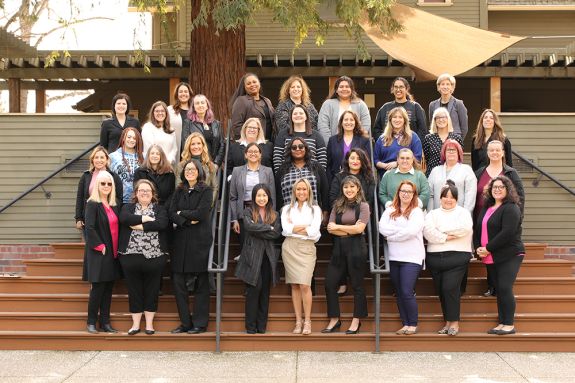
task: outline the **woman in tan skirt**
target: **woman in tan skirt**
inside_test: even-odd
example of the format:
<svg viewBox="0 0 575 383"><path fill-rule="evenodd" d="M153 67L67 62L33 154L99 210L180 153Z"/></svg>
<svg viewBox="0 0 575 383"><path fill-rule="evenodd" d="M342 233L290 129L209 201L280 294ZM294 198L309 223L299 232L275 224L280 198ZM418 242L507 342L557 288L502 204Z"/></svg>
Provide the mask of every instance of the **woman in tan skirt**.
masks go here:
<svg viewBox="0 0 575 383"><path fill-rule="evenodd" d="M322 217L321 210L314 200L311 185L307 179L302 178L295 181L292 192L291 202L283 207L281 215L282 233L286 238L282 246L282 256L286 277L286 283L291 284L292 300L296 317L296 322L293 333L307 335L311 333L311 319L312 301L311 282L316 260L316 251L315 244L320 238L320 228ZM302 322L302 304L304 320Z"/></svg>

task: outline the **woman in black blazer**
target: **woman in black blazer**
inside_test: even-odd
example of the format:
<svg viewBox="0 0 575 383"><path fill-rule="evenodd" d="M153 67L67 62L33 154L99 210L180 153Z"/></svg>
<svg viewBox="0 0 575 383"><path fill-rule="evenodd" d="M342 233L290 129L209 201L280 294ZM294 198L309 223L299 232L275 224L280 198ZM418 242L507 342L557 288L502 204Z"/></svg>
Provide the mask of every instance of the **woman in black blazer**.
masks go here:
<svg viewBox="0 0 575 383"><path fill-rule="evenodd" d="M124 129L128 127L136 128L141 133L140 123L139 120L128 115L131 108L131 103L130 98L127 94L119 93L113 97L112 104L112 117L107 119L102 122L100 136L100 145L107 149L108 153L111 153L118 149L120 137Z"/></svg>
<svg viewBox="0 0 575 383"><path fill-rule="evenodd" d="M338 133L330 138L327 147L327 156L328 160L327 173L329 183L342 168L342 163L347 153L353 148L362 148L369 156L371 152L371 143L366 133L362 128L359 118L355 112L348 110L341 115L338 125Z"/></svg>
<svg viewBox="0 0 575 383"><path fill-rule="evenodd" d="M92 178L101 171L104 170L110 173L114 179L116 195L118 197L117 202L117 206L121 205L121 197L123 193L121 178L109 169L110 161L109 154L103 146L97 146L91 153L89 157L89 169L84 172L81 177L78 185L77 192L75 215L76 227L79 230L84 231L85 227L85 209L87 201L91 193L91 185L93 188L96 184L92 185Z"/></svg>
<svg viewBox="0 0 575 383"><path fill-rule="evenodd" d="M206 331L209 317L210 290L207 269L208 265L209 251L213 241L210 218L213 195L213 191L205 182L205 174L201 164L198 160L192 159L182 164L181 182L174 194L170 204L169 217L176 226L171 257L174 291L181 324L171 333L180 333L187 332L193 334L201 333ZM190 316L189 304L188 300L189 290L194 290L194 304L193 317Z"/></svg>
<svg viewBox="0 0 575 383"><path fill-rule="evenodd" d="M153 321L158 305L158 292L163 269L165 265L168 248L165 231L169 223L166 208L159 205L154 185L151 181L143 179L135 183L132 203L125 204L122 208L120 216L121 229L119 240L119 246L120 262L125 275L129 296L129 307L133 323L127 334L134 335L140 332L140 324L143 313L146 324L145 333L151 335L155 333Z"/></svg>
<svg viewBox="0 0 575 383"><path fill-rule="evenodd" d="M91 289L89 294L87 328L88 333L97 333L96 324L99 315L100 330L109 333L116 333L110 322L110 312L113 286L115 281L121 277L121 269L117 258L118 254L119 225L118 218L119 212L116 200L115 182L111 174L104 170L99 172L96 178L94 187L86 205L85 217L86 233L86 241L83 268L83 280L91 282Z"/></svg>
<svg viewBox="0 0 575 383"><path fill-rule="evenodd" d="M485 204L476 222L474 232L474 246L478 255L490 270L497 290L498 326L488 331L489 334L506 335L515 333L514 318L516 302L513 292L513 285L524 257L525 249L521 237L522 230L521 225L521 210L519 206L519 199L512 181L504 176L498 176L491 180L484 192Z"/></svg>
<svg viewBox="0 0 575 383"><path fill-rule="evenodd" d="M260 120L254 117L253 117L246 120L240 131L240 139L230 142L227 161L228 169L232 169L238 166L244 165L246 163L245 150L248 144L255 143L260 147L262 155L261 162L264 166L272 168L273 166L273 154L274 146L272 142L265 139Z"/></svg>
<svg viewBox="0 0 575 383"><path fill-rule="evenodd" d="M157 194L158 203L163 206L167 206L175 189L175 177L173 169L162 148L158 144L153 144L148 150L143 164L134 172L134 185L138 180L147 179L153 183Z"/></svg>

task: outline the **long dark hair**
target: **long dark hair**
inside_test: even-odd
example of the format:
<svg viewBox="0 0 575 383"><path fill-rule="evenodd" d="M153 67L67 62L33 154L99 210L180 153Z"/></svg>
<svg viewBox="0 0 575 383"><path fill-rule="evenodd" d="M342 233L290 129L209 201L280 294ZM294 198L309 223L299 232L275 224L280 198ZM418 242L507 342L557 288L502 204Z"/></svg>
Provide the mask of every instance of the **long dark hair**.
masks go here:
<svg viewBox="0 0 575 383"><path fill-rule="evenodd" d="M492 179L484 189L483 194L484 202L485 200L484 206L489 207L493 206L495 204L495 200L492 195L492 190L494 182L499 181L503 183L506 188L507 192L505 199L501 202L505 203L510 202L519 205L520 200L515 187L512 181L506 176L501 175Z"/></svg>
<svg viewBox="0 0 575 383"><path fill-rule="evenodd" d="M357 154L360 160L361 164L360 174L364 179L370 183L374 183L375 179L373 173L371 163L367 154L363 149L359 148L352 148L346 155L342 164L343 172L351 174L351 171L349 165L349 158L352 153Z"/></svg>
<svg viewBox="0 0 575 383"><path fill-rule="evenodd" d="M414 95L409 91L411 90L409 82L403 77L397 77L392 81L390 91L393 94L395 82L400 81L403 83L406 89L406 96L407 100L414 102L415 100Z"/></svg>
<svg viewBox="0 0 575 383"><path fill-rule="evenodd" d="M345 76L341 76L335 81L332 93L329 98L330 99L338 99L337 90L339 86L339 85L342 81L346 81L349 85L352 92L351 97L352 101L357 99L358 97L353 80L349 77L344 75Z"/></svg>
<svg viewBox="0 0 575 383"><path fill-rule="evenodd" d="M355 122L353 133L354 136L361 136L366 137L367 133L362 128L360 120L358 116L354 111L350 110L345 110L341 115L338 122L338 128L337 139L339 143L343 138L344 133L343 124L344 117L348 114L352 116Z"/></svg>
<svg viewBox="0 0 575 383"><path fill-rule="evenodd" d="M172 166L167 158L165 153L160 145L156 144L152 144L147 151L145 159L141 167L150 170L159 175L169 173L173 173L173 169ZM150 154L153 149L157 149L160 154L160 160L157 166L157 169L154 169L150 161Z"/></svg>
<svg viewBox="0 0 575 383"><path fill-rule="evenodd" d="M173 98L174 102L173 106L172 106L175 113L179 113L181 109L181 104L178 97L178 94L180 87L184 86L188 89L190 97L188 102L188 106L191 107L191 101L194 94L190 84L186 82L179 82L174 89Z"/></svg>
<svg viewBox="0 0 575 383"><path fill-rule="evenodd" d="M182 164L180 176L181 183L177 187L186 191L189 190L190 185L185 177L185 170L187 165L191 163L195 166L198 172L197 184L205 184L206 176L205 172L199 160L194 159L190 159Z"/></svg>
<svg viewBox="0 0 575 383"><path fill-rule="evenodd" d="M142 164L144 159L143 156L143 141L140 132L136 128L132 127L126 127L122 132L119 141L118 147L121 151L122 161L129 171L131 170L129 163L124 155L125 151L124 152L124 147L127 135L131 131L135 133L136 139L136 145L135 150L138 162L138 164Z"/></svg>
<svg viewBox="0 0 575 383"><path fill-rule="evenodd" d="M252 199L252 219L254 222L258 222L259 212L259 207L256 202L256 197L259 190L263 190L268 196L268 201L264 208L265 214L264 212L263 223L270 225L274 223L277 217L277 214L273 208L273 202L270 189L266 184L261 183L254 186L252 190L251 201Z"/></svg>
<svg viewBox="0 0 575 383"><path fill-rule="evenodd" d="M334 203L334 208L337 214L343 214L347 210L356 206L356 205L366 201L362 187L360 181L355 176L351 175L344 178L341 183L339 192L340 192L339 196ZM354 184L358 188L358 192L356 196L352 202L344 195L343 190L344 186L350 183Z"/></svg>
<svg viewBox="0 0 575 383"><path fill-rule="evenodd" d="M473 139L473 146L476 150L482 148L485 143L485 130L483 124L483 119L486 113L492 113L494 120L494 126L490 137L487 138L489 141L496 140L504 144L506 137L504 131L499 118L497 114L494 110L490 109L485 109L480 116Z"/></svg>
<svg viewBox="0 0 575 383"><path fill-rule="evenodd" d="M260 97L263 96L263 90L261 86L261 82L258 76L252 72L248 72L242 76L235 91L234 92L230 100L230 107L234 107L232 106L238 97L247 95L247 93L245 89L245 81L248 77L252 76L256 78L260 83L260 88L259 93Z"/></svg>
<svg viewBox="0 0 575 383"><path fill-rule="evenodd" d="M309 114L306 108L302 105L296 105L290 110L289 114L290 118L290 124L288 132L288 133L291 137L295 132L294 125L292 118L293 112L298 108L303 110L306 117L305 126L305 132L306 136L310 136L312 133L312 128L310 119Z"/></svg>

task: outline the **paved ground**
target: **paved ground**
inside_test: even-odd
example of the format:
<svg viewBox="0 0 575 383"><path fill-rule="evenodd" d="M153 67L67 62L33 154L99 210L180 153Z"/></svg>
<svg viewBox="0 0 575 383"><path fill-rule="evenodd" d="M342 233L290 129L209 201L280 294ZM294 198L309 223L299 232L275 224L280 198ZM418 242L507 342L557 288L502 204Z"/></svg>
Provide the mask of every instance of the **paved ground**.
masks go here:
<svg viewBox="0 0 575 383"><path fill-rule="evenodd" d="M330 353L304 352L232 352L220 354L197 352L82 352L48 351L0 351L0 383L25 382L71 382L86 383L101 382L144 383L199 382L220 383L324 383L419 382L512 383L519 382L542 383L575 383L575 354L559 353Z"/></svg>

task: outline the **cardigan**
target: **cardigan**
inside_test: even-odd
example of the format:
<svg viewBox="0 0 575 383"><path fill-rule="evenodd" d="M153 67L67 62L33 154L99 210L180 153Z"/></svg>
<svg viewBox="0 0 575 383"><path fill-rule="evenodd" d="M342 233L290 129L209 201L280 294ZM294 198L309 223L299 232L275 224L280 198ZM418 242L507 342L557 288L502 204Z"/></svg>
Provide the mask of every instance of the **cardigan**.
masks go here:
<svg viewBox="0 0 575 383"><path fill-rule="evenodd" d="M166 133L163 128L158 128L150 122L148 122L143 125L142 129L143 151L144 155L147 155L149 149L154 143L160 146L164 152L169 162L173 167L179 160L177 157L178 151L175 131L171 133Z"/></svg>
<svg viewBox="0 0 575 383"><path fill-rule="evenodd" d="M463 139L466 137L468 130L468 113L463 101L451 96L448 102L446 109L447 109L451 119L454 133L460 135ZM441 98L430 102L428 111L429 121L431 121L435 110L441 107Z"/></svg>
<svg viewBox="0 0 575 383"><path fill-rule="evenodd" d="M205 129L204 124L196 121L185 120L183 124L181 136L182 141L180 149L183 153L185 142L190 135L195 132L201 133L205 138L211 160L217 165L219 166L223 163L225 146L224 137L221 124L217 119L206 125L210 129ZM210 131L212 134L206 134L206 131Z"/></svg>
<svg viewBox="0 0 575 383"><path fill-rule="evenodd" d="M243 228L245 235L245 239L242 248L241 256L238 261L235 271L235 276L251 286L257 286L261 270L261 265L266 255L270 263L272 275L272 284L274 285L278 282L279 278L277 271L277 267L279 256L279 249L274 246L274 242L281 236L280 216L276 211L276 220L271 224L264 224L259 214L257 222L253 222L252 209L248 208L243 211Z"/></svg>
<svg viewBox="0 0 575 383"><path fill-rule="evenodd" d="M318 116L318 130L324 139L324 142L328 142L329 138L338 132L338 127L340 116L339 103L339 99L335 98L327 100L323 103ZM371 129L371 117L369 111L369 109L364 101L358 98L359 99L352 100L348 109L356 113L363 129L368 135Z"/></svg>
<svg viewBox="0 0 575 383"><path fill-rule="evenodd" d="M92 179L93 173L87 170L81 176L78 184L76 201L75 214L75 220L85 222L85 210L87 201L90 196L89 189L90 184ZM116 204L120 207L122 203L123 187L122 182L119 176L115 173L107 168L106 170L112 175L114 182L115 186L116 198Z"/></svg>
<svg viewBox="0 0 575 383"><path fill-rule="evenodd" d="M427 248L427 252L441 252L454 251L471 253L471 249L473 230L473 222L470 211L456 204L455 208L447 210L440 208L428 212L425 218L424 237L428 241ZM447 235L455 235L457 238L447 241Z"/></svg>
<svg viewBox="0 0 575 383"><path fill-rule="evenodd" d="M343 137L340 141L338 135L334 135L329 138L327 146L327 172L328 180L330 183L334 176L341 171L343 162L345 158L343 147L344 144ZM371 158L371 143L368 137L354 135L350 144L350 150L354 148L359 148L365 151L368 157L368 159Z"/></svg>
<svg viewBox="0 0 575 383"><path fill-rule="evenodd" d="M413 263L422 265L425 258L425 250L423 240L424 217L423 212L420 208L416 207L411 212L408 219L402 216L395 219L391 219L390 214L395 209L389 208L384 211L378 225L380 234L387 238L387 242L388 250L387 254L390 261L395 261Z"/></svg>
<svg viewBox="0 0 575 383"><path fill-rule="evenodd" d="M521 226L522 214L519 206L511 202L505 202L498 208L494 212L487 222L487 229L489 241L485 247L491 254L495 264L501 263L509 260L513 257L525 253L525 248L521 238L522 229ZM473 238L475 248L481 247L481 227L484 216L487 210L485 206L480 213L475 223L474 234Z"/></svg>
<svg viewBox="0 0 575 383"><path fill-rule="evenodd" d="M260 118L261 125L264 130L266 140L271 140L275 139L276 131L273 106L270 100L260 94L260 100L264 101L269 111L269 117L271 120L271 131L268 131L267 126L267 118L264 110L251 95L244 95L238 97L234 102L232 108L232 114L231 118L233 138L237 140L240 139L240 135L241 129L246 120L252 117Z"/></svg>
<svg viewBox="0 0 575 383"><path fill-rule="evenodd" d="M169 252L168 242L165 231L168 227L169 220L168 219L167 209L163 206L157 203L152 206L154 212L155 220L151 222L142 223L142 215L135 215L136 203L130 203L124 205L121 210L119 218L120 223L119 248L119 253L121 254L125 253L128 247L132 231L131 226L142 224L144 232L158 232L160 252L165 254Z"/></svg>
<svg viewBox="0 0 575 383"><path fill-rule="evenodd" d="M158 199L158 203L161 205L167 205L175 189L175 182L176 184L175 174L172 172L162 174L158 174L151 169L143 167L139 167L134 174L134 184L141 179L146 179L152 182L156 188Z"/></svg>
<svg viewBox="0 0 575 383"><path fill-rule="evenodd" d="M400 183L404 180L409 180L415 184L421 205L419 207L426 207L428 203L430 191L428 182L425 176L421 171L413 169L406 173L401 173L398 168L394 169L391 169L386 172L381 179L379 186L379 201L385 209L387 203L392 201L394 198Z"/></svg>
<svg viewBox="0 0 575 383"><path fill-rule="evenodd" d="M327 165L327 152L325 142L320 134L314 130L309 136L304 132L295 132L291 136L288 134L289 130L283 130L278 133L275 142L273 152L273 160L274 172L277 172L285 158L285 153L292 151L288 146L292 140L297 137L303 139L308 145L311 155L312 160L317 161L325 170Z"/></svg>
<svg viewBox="0 0 575 383"><path fill-rule="evenodd" d="M441 190L448 179L453 181L458 190L458 199L457 204L463 207L471 213L474 209L477 192L477 179L473 171L469 165L457 163L451 170L448 176L446 173L446 164L435 167L429 176L428 181L430 192L430 196L427 207L428 212L441 207Z"/></svg>
<svg viewBox="0 0 575 383"><path fill-rule="evenodd" d="M122 133L125 128L132 127L136 128L141 133L140 122L135 118L127 115L124 125L122 126L117 119L114 114L112 117L104 120L101 125L100 138L100 145L107 149L108 153L111 153L115 151L119 148L119 143L120 137Z"/></svg>
<svg viewBox="0 0 575 383"><path fill-rule="evenodd" d="M277 128L277 132L279 133L283 130L288 129L291 125L291 112L296 105L294 101L289 98L286 100L278 103L277 107L275 109L275 120ZM311 102L307 105L297 104L304 107L307 111L308 117L310 121L313 130L317 130L318 118L318 113L315 107Z"/></svg>
<svg viewBox="0 0 575 383"><path fill-rule="evenodd" d="M517 171L513 168L503 163L503 175L510 179L514 186L519 197L519 206L522 214L523 214L525 202L525 194L523 185L520 177ZM481 177L487 166L476 169L475 174L477 181L479 181Z"/></svg>
<svg viewBox="0 0 575 383"><path fill-rule="evenodd" d="M231 221L235 221L243 217L244 205L244 197L247 172L247 165L243 165L234 168L232 172L229 188L230 192L229 197L230 201ZM271 168L261 165L259 166L259 182L267 185L270 189L271 197L274 208L276 204L275 205L276 194L274 177Z"/></svg>
<svg viewBox="0 0 575 383"><path fill-rule="evenodd" d="M388 118L388 114L394 107L403 107L406 111L408 115L410 128L412 132L416 133L420 137L424 137L429 131L426 121L425 112L419 103L409 100L404 103L399 103L395 101L391 101L386 103L378 110L375 121L373 131L373 137L378 137L382 135L387 124Z"/></svg>

